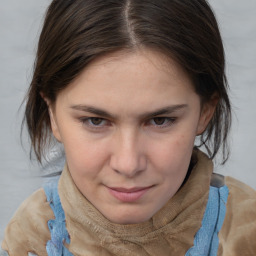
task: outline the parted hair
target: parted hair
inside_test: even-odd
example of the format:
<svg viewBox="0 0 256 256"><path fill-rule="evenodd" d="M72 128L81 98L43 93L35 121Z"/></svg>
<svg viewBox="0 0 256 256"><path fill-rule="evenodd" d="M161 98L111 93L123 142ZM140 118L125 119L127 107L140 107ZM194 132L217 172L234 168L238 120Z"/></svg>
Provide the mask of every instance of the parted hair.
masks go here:
<svg viewBox="0 0 256 256"><path fill-rule="evenodd" d="M131 51L143 47L161 52L166 56L178 62L192 79L195 91L200 97L203 105L214 95L218 95L218 102L214 115L206 129L200 137L200 142L198 146L205 146L210 157L214 158L218 151L222 151L222 163L226 161L229 153L228 138L231 121L231 107L227 92L228 85L225 73L225 59L223 45L216 18L209 4L204 0L53 0L47 10L38 44L32 80L26 98L26 106L23 124L27 124L29 136L31 140L31 152L34 152L40 163L46 149L50 145L51 135L50 119L47 105L41 96L42 94L54 103L59 92L69 85L84 69L91 62L98 57L111 52L123 50Z"/></svg>

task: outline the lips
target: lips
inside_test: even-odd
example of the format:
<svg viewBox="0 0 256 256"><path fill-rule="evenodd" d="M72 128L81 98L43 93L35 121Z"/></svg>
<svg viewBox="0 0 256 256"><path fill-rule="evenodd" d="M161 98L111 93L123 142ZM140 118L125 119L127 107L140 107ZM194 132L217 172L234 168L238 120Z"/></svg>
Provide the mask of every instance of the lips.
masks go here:
<svg viewBox="0 0 256 256"><path fill-rule="evenodd" d="M108 187L108 189L111 195L120 201L125 202L134 202L138 200L153 187L151 186L147 187L138 187L130 188L112 187Z"/></svg>

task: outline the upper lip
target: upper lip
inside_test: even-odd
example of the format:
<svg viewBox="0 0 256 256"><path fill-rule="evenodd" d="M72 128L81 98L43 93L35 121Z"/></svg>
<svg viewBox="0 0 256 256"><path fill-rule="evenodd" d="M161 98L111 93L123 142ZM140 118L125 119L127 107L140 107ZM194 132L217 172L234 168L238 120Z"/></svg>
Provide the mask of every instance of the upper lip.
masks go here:
<svg viewBox="0 0 256 256"><path fill-rule="evenodd" d="M152 187L153 186L148 186L146 187L135 187L131 188L115 187L109 187L109 188L118 192L129 193L137 192L143 190L147 189Z"/></svg>

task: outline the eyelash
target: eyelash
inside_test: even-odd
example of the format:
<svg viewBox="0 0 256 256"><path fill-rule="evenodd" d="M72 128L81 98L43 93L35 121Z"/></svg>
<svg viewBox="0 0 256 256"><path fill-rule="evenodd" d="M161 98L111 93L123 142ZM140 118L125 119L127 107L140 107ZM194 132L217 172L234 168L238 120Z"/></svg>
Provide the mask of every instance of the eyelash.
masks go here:
<svg viewBox="0 0 256 256"><path fill-rule="evenodd" d="M108 120L103 118L97 117L82 117L84 118L79 118L80 122L91 129L99 130L100 129L104 129L104 127L109 126L111 126L111 122ZM149 125L154 127L155 128L165 128L169 127L176 122L176 118L164 117L155 117L150 119L146 122L144 123L148 126ZM156 119L163 119L164 123L162 124L153 124L150 122L154 121L155 123ZM100 121L100 124L93 124L93 119Z"/></svg>

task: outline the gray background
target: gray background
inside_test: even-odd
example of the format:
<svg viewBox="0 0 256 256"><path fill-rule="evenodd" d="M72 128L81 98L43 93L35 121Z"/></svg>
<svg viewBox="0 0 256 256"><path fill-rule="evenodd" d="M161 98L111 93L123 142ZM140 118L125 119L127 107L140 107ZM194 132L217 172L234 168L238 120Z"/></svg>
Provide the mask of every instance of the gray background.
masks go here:
<svg viewBox="0 0 256 256"><path fill-rule="evenodd" d="M27 150L22 149L20 141L20 125L23 112L23 107L18 111L32 75L32 69L37 39L45 10L50 0L11 0L5 1L1 0L0 11L0 120L0 159L1 163L0 172L0 240L2 240L4 228L16 209L25 198L40 186L41 182L37 165L29 161L27 144L25 139L23 147ZM227 59L227 73L231 89L231 98L235 113L232 131L232 153L229 161L224 167L216 166L217 172L235 177L256 188L256 172L254 166L256 136L255 132L256 124L256 105L255 101L256 91L256 0L209 0L215 11L219 21L225 47Z"/></svg>

